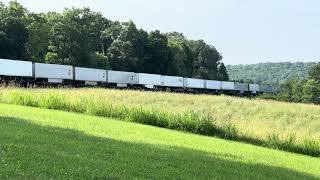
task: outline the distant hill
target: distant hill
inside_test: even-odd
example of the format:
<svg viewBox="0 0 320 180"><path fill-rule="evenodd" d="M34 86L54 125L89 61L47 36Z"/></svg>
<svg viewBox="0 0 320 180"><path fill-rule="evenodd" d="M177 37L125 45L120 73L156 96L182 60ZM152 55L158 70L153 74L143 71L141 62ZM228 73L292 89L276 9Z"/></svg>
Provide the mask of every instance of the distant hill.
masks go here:
<svg viewBox="0 0 320 180"><path fill-rule="evenodd" d="M306 63L298 62L294 63L288 62L284 62L282 63L263 63L247 65L228 65L227 68L228 73L231 80L239 81L243 80L245 82L263 83L274 84L280 84L287 80L292 79L303 79L307 78L309 69L318 63L314 62L310 62Z"/></svg>

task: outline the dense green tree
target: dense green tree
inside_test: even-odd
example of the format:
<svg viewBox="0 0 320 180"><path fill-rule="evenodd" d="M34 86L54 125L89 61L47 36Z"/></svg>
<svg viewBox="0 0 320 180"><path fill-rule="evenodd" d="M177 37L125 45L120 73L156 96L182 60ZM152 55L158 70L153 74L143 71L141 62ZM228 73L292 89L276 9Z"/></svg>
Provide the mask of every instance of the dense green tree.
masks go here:
<svg viewBox="0 0 320 180"><path fill-rule="evenodd" d="M89 56L90 62L93 64L89 65L94 68L100 68L107 69L111 69L109 61L107 57L108 56L103 55L102 53L96 52L95 53L91 53Z"/></svg>
<svg viewBox="0 0 320 180"><path fill-rule="evenodd" d="M131 42L125 41L117 40L113 42L111 46L108 50L108 54L109 60L113 69L115 70L126 71L134 71L137 69L138 65L138 59L135 55L134 48Z"/></svg>
<svg viewBox="0 0 320 180"><path fill-rule="evenodd" d="M247 65L231 65L227 66L227 70L231 80L237 81L241 79L248 82L279 85L283 83L288 80L302 80L308 78L308 73L311 69L316 63L310 62L306 63L296 62L298 63L283 62L281 63L263 63Z"/></svg>
<svg viewBox="0 0 320 180"><path fill-rule="evenodd" d="M310 79L304 84L303 89L303 95L302 100L303 98L303 102L307 103L320 104L320 86L318 82L314 79Z"/></svg>
<svg viewBox="0 0 320 180"><path fill-rule="evenodd" d="M58 54L54 52L48 52L45 56L45 63L52 64L57 64L61 63L59 60Z"/></svg>
<svg viewBox="0 0 320 180"><path fill-rule="evenodd" d="M229 76L226 68L223 62L222 61L219 65L218 74L218 79L220 80L227 81L229 80Z"/></svg>
<svg viewBox="0 0 320 180"><path fill-rule="evenodd" d="M190 45L193 52L193 56L194 60L193 59L194 69L193 76L199 78L213 79L217 79L218 77L218 65L222 58L222 57L218 51L214 47L207 44L202 40L197 40L199 41L190 41Z"/></svg>
<svg viewBox="0 0 320 180"><path fill-rule="evenodd" d="M0 43L5 45L0 45L0 52L4 52L0 56L4 58L19 59L25 59L25 51L26 43L28 39L28 31L26 27L26 19L28 11L20 4L16 1L10 1L8 6L4 6L1 2L0 7Z"/></svg>
<svg viewBox="0 0 320 180"><path fill-rule="evenodd" d="M309 78L313 79L318 83L320 84L320 63L319 63L315 65L311 68L311 69L308 74L309 74Z"/></svg>
<svg viewBox="0 0 320 180"><path fill-rule="evenodd" d="M175 75L187 77L192 77L193 75L193 61L192 52L189 46L188 45L188 41L184 36L183 34L176 32L170 32L172 33L167 33L166 35L168 39L168 44L170 51L169 57L168 72L169 75Z"/></svg>
<svg viewBox="0 0 320 180"><path fill-rule="evenodd" d="M144 68L144 72L158 74L167 74L169 62L169 55L170 51L168 45L168 41L167 37L163 34L159 33L161 32L157 30L149 33L149 45L147 50L148 56L148 58L145 58L143 64Z"/></svg>
<svg viewBox="0 0 320 180"><path fill-rule="evenodd" d="M112 25L112 30L115 30L115 32L110 31L106 31L105 34L106 39L110 39L112 42L110 47L108 50L108 56L112 67L116 70L130 71L134 71L143 72L143 62L146 58L146 54L148 43L148 33L140 29L140 30L137 29L135 24L131 21L122 24L120 29L119 24Z"/></svg>
<svg viewBox="0 0 320 180"><path fill-rule="evenodd" d="M88 58L91 52L102 52L102 42L101 35L104 30L108 27L109 21L103 17L100 13L93 12L88 8L78 9L72 8L74 9L65 9L61 15L57 14L51 14L49 18L50 22L48 23L52 24L51 30L51 34L50 45L54 47L55 51L58 55L61 63L65 64L69 64L81 66L85 66L90 67L91 63Z"/></svg>
<svg viewBox="0 0 320 180"><path fill-rule="evenodd" d="M44 14L35 14L33 13L28 15L28 22L27 29L29 34L29 38L26 45L26 51L28 59L30 59L37 62L45 62L45 57L48 51L48 49L50 38L50 27L48 22L47 19Z"/></svg>

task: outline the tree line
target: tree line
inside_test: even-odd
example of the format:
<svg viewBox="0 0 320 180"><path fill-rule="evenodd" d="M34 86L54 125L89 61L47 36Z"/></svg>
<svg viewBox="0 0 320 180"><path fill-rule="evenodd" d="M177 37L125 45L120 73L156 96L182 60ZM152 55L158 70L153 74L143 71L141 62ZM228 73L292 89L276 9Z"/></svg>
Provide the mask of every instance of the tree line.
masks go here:
<svg viewBox="0 0 320 180"><path fill-rule="evenodd" d="M303 80L295 79L289 80L282 84L280 93L279 93L275 95L262 95L261 97L263 98L276 100L290 102L301 103L320 104L320 63L318 63L310 69L310 71L306 74L308 74L308 78Z"/></svg>
<svg viewBox="0 0 320 180"><path fill-rule="evenodd" d="M27 60L44 63L51 63L71 65L84 67L110 69L115 70L141 72L157 74L163 74L199 78L224 80L228 80L228 76L226 68L222 61L222 57L215 47L202 40L189 40L181 33L175 32L163 33L158 30L148 32L142 29L138 29L133 21L125 22L112 21L106 18L100 13L92 11L88 8L76 8L66 9L61 13L54 12L42 13L32 13L16 1L10 1L8 6L0 2L0 58Z"/></svg>
<svg viewBox="0 0 320 180"><path fill-rule="evenodd" d="M262 63L246 65L227 65L227 69L230 79L236 81L241 81L249 83L255 83L279 85L284 83L290 80L296 80L300 81L303 80L308 79L308 73L311 69L311 68L317 64L316 62L297 62L293 63L289 62L278 62L276 63Z"/></svg>

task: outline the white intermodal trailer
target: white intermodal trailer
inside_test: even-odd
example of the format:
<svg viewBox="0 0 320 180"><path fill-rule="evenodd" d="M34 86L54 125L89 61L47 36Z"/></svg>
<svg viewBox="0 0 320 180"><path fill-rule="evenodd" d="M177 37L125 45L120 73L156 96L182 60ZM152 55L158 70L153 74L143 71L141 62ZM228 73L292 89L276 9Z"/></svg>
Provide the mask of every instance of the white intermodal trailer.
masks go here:
<svg viewBox="0 0 320 180"><path fill-rule="evenodd" d="M107 71L105 70L100 69L84 68L80 67L76 67L74 68L75 76L75 81L80 81L85 83L85 85L96 85L99 83L106 83L107 81Z"/></svg>
<svg viewBox="0 0 320 180"><path fill-rule="evenodd" d="M161 78L161 86L166 87L181 88L183 87L183 77L173 76L168 76L162 75Z"/></svg>
<svg viewBox="0 0 320 180"><path fill-rule="evenodd" d="M188 78L184 78L184 88L197 89L205 89L205 80L201 79Z"/></svg>
<svg viewBox="0 0 320 180"><path fill-rule="evenodd" d="M249 84L245 83L241 83L235 82L234 85L235 86L235 90L241 92L242 93L250 91L249 90Z"/></svg>
<svg viewBox="0 0 320 180"><path fill-rule="evenodd" d="M22 61L14 60L0 59L0 76L13 77L33 77L33 63L29 61Z"/></svg>
<svg viewBox="0 0 320 180"><path fill-rule="evenodd" d="M73 76L74 75L72 66L64 65L51 64L35 63L35 78L38 79L43 79L47 80L48 83L63 83L64 80L72 80L74 79Z"/></svg>
<svg viewBox="0 0 320 180"><path fill-rule="evenodd" d="M141 73L137 73L138 80L138 84L141 85L146 88L153 89L159 86L161 86L161 75L153 74Z"/></svg>
<svg viewBox="0 0 320 180"><path fill-rule="evenodd" d="M259 84L249 84L249 91L250 91L255 94L259 92L260 91L260 87Z"/></svg>
<svg viewBox="0 0 320 180"><path fill-rule="evenodd" d="M279 87L273 86L272 87L272 92L275 94L279 92L280 91Z"/></svg>
<svg viewBox="0 0 320 180"><path fill-rule="evenodd" d="M205 88L211 90L220 90L221 88L221 81L207 80L205 82Z"/></svg>
<svg viewBox="0 0 320 180"><path fill-rule="evenodd" d="M235 83L234 82L222 81L221 82L221 90L232 91L236 90L235 89Z"/></svg>
<svg viewBox="0 0 320 180"><path fill-rule="evenodd" d="M272 93L272 86L263 84L261 84L260 87L260 91L264 93Z"/></svg>
<svg viewBox="0 0 320 180"><path fill-rule="evenodd" d="M116 71L108 70L107 71L107 83L116 85L118 87L128 87L128 85L131 85L138 84L138 81L137 74L133 72Z"/></svg>

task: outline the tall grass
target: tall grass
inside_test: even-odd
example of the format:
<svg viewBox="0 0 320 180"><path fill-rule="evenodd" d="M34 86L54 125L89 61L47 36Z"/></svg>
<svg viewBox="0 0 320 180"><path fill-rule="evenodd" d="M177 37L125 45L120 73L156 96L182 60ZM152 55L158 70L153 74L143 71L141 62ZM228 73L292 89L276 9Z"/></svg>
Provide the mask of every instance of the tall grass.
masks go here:
<svg viewBox="0 0 320 180"><path fill-rule="evenodd" d="M304 137L304 141L298 141L294 133L291 133L287 135L281 135L281 133L272 132L265 138L254 136L241 132L235 125L230 122L219 124L216 122L216 118L211 114L207 112L190 110L186 111L177 111L175 112L167 110L164 108L157 108L145 105L127 104L116 102L106 99L101 99L101 96L96 96L92 94L88 95L84 93L70 95L62 92L59 90L36 90L16 89L0 89L0 102L4 103L28 106L59 110L82 113L98 116L114 118L116 119L144 124L183 131L198 134L210 136L214 136L232 140L241 141L262 146L298 153L314 156L320 156L320 145L319 141L310 137ZM230 100L229 105L232 106L232 102Z"/></svg>
<svg viewBox="0 0 320 180"><path fill-rule="evenodd" d="M100 101L99 99L86 96L81 96L76 99L69 98L58 92L49 91L48 93L35 94L30 91L13 90L5 95L2 95L1 102L12 104L36 107L82 113L93 115L118 119L161 127L205 135L212 135L221 134L221 131L215 124L214 118L204 113L200 113L191 111L187 112L179 112L173 113L162 110L156 110L149 107L138 106L136 107L112 103L113 102Z"/></svg>

